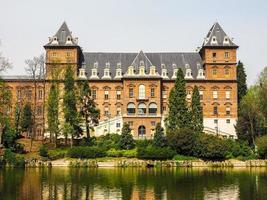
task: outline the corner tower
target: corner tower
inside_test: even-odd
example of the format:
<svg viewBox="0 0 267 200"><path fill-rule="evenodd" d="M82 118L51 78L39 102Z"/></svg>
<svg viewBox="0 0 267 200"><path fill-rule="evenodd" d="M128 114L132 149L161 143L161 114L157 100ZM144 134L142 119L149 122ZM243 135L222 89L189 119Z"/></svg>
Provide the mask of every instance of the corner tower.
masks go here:
<svg viewBox="0 0 267 200"><path fill-rule="evenodd" d="M205 71L206 79L211 80L236 80L236 67L237 59L236 52L238 47L234 42L233 44L233 39L228 36L224 31L217 21L211 28L208 33L200 50L200 54L203 60L203 64Z"/></svg>
<svg viewBox="0 0 267 200"><path fill-rule="evenodd" d="M56 78L52 76L57 76L56 74L58 74L57 78L61 79L64 74L64 69L65 71L66 67L70 65L73 69L75 73L76 76L78 71L78 70L83 60L82 52L80 47L78 44L78 38L74 38L66 23L64 22L61 26L57 32L53 37L49 37L49 41L44 47L46 51L46 79L49 80Z"/></svg>

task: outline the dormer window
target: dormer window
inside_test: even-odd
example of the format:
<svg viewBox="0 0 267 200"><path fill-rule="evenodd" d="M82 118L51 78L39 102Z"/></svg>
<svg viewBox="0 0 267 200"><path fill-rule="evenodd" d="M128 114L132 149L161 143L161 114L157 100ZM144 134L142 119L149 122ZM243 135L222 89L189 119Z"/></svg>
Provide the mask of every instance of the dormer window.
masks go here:
<svg viewBox="0 0 267 200"><path fill-rule="evenodd" d="M53 40L51 44L58 44L58 40L56 36L54 38L53 36Z"/></svg>
<svg viewBox="0 0 267 200"><path fill-rule="evenodd" d="M130 76L134 75L134 70L133 66L129 66L127 71L127 75L131 75Z"/></svg>
<svg viewBox="0 0 267 200"><path fill-rule="evenodd" d="M216 36L213 36L211 42L211 44L218 44L217 41L217 40Z"/></svg>
<svg viewBox="0 0 267 200"><path fill-rule="evenodd" d="M79 78L86 78L85 73L85 68L80 68L79 71Z"/></svg>
<svg viewBox="0 0 267 200"><path fill-rule="evenodd" d="M193 77L192 76L192 72L190 67L189 64L186 64L185 69L186 67L186 71L185 78L188 79L192 79Z"/></svg>
<svg viewBox="0 0 267 200"><path fill-rule="evenodd" d="M103 78L107 78L110 79L111 78L110 75L110 64L111 63L107 62L104 70L104 74Z"/></svg>
<svg viewBox="0 0 267 200"><path fill-rule="evenodd" d="M116 73L115 78L121 78L122 76L121 63L117 63Z"/></svg>
<svg viewBox="0 0 267 200"><path fill-rule="evenodd" d="M140 61L140 66L145 66L145 65L143 60Z"/></svg>
<svg viewBox="0 0 267 200"><path fill-rule="evenodd" d="M167 74L167 70L168 69L164 68L162 70L162 77L164 78L168 78Z"/></svg>
<svg viewBox="0 0 267 200"><path fill-rule="evenodd" d="M97 68L93 68L91 71L92 73L90 77L90 79L98 79L99 78L98 75Z"/></svg>
<svg viewBox="0 0 267 200"><path fill-rule="evenodd" d="M98 68L98 62L95 62L94 64L94 68Z"/></svg>
<svg viewBox="0 0 267 200"><path fill-rule="evenodd" d="M177 74L178 70L179 69L175 68L173 70L173 74L172 79L176 79Z"/></svg>
<svg viewBox="0 0 267 200"><path fill-rule="evenodd" d="M139 69L139 75L145 75L145 67L144 66L140 66Z"/></svg>
<svg viewBox="0 0 267 200"><path fill-rule="evenodd" d="M155 66L150 66L150 71L149 75L153 75L151 76L156 75L156 70Z"/></svg>
<svg viewBox="0 0 267 200"><path fill-rule="evenodd" d="M224 39L223 44L229 45L230 44L230 40L229 40L228 36L225 36Z"/></svg>
<svg viewBox="0 0 267 200"><path fill-rule="evenodd" d="M68 36L67 39L66 44L72 44L72 41L70 36Z"/></svg>

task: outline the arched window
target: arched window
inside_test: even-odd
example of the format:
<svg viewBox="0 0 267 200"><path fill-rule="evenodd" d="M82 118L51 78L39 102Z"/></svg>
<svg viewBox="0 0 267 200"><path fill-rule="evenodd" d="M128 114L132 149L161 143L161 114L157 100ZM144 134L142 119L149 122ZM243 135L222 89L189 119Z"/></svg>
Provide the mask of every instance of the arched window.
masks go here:
<svg viewBox="0 0 267 200"><path fill-rule="evenodd" d="M146 114L146 105L144 103L140 103L138 106L138 113L139 115L143 115Z"/></svg>
<svg viewBox="0 0 267 200"><path fill-rule="evenodd" d="M224 69L224 72L225 76L229 76L230 74L230 69L231 68L227 67Z"/></svg>
<svg viewBox="0 0 267 200"><path fill-rule="evenodd" d="M138 137L141 138L145 138L146 133L146 129L145 126L141 125L140 127L139 125L138 132Z"/></svg>
<svg viewBox="0 0 267 200"><path fill-rule="evenodd" d="M149 114L152 115L156 115L157 113L157 104L155 103L150 103L149 106Z"/></svg>
<svg viewBox="0 0 267 200"><path fill-rule="evenodd" d="M217 68L213 68L212 71L212 75L216 76L217 74Z"/></svg>
<svg viewBox="0 0 267 200"><path fill-rule="evenodd" d="M135 114L135 104L133 103L129 103L127 106L127 111L128 115L132 115Z"/></svg>
<svg viewBox="0 0 267 200"><path fill-rule="evenodd" d="M139 85L139 99L145 99L145 86L143 85Z"/></svg>

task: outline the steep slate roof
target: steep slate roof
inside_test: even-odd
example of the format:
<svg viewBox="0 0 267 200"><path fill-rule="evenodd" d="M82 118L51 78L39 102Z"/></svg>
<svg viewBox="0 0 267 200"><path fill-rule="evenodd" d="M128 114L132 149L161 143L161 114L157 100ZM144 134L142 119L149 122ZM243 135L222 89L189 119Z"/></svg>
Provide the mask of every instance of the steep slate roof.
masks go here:
<svg viewBox="0 0 267 200"><path fill-rule="evenodd" d="M194 78L197 76L197 66L199 63L202 67L202 60L198 52L182 53L177 53L173 52L169 53L145 53L141 51L138 53L115 53L93 52L83 52L86 68L87 77L90 78L92 72L91 72L95 62L98 62L98 75L100 79L103 77L106 64L108 61L110 64L110 68L111 78L113 79L116 71L117 63L121 63L122 73L125 74L129 66L133 66L135 69L137 75L138 73L138 69L140 65L140 61L144 61L147 75L149 72L149 68L151 65L155 66L158 73L161 74L161 65L164 64L167 69L168 73L168 77L171 78L173 74L173 64L175 64L178 68L182 68L185 74L185 67L188 63L192 71L192 74Z"/></svg>
<svg viewBox="0 0 267 200"><path fill-rule="evenodd" d="M72 34L67 25L66 22L63 22L63 23L57 32L51 39L48 44L44 45L47 46L77 46L77 43L73 37ZM54 44L53 42L54 38L57 38L58 44ZM67 43L68 38L70 38L70 42Z"/></svg>
<svg viewBox="0 0 267 200"><path fill-rule="evenodd" d="M217 21L211 28L208 33L202 46L203 47L220 46L235 47L239 47L234 43L233 43L232 39L227 35ZM212 38L215 37L217 41L217 44L212 43ZM227 38L229 41L229 43L224 43L224 39Z"/></svg>

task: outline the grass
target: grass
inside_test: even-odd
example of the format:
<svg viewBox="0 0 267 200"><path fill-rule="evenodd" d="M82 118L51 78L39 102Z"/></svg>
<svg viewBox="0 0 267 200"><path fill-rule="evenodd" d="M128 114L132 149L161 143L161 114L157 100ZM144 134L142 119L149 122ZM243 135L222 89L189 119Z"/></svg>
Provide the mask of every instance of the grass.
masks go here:
<svg viewBox="0 0 267 200"><path fill-rule="evenodd" d="M174 160L180 161L191 160L197 160L199 159L195 157L187 156L178 154L174 156L173 159Z"/></svg>

